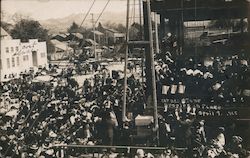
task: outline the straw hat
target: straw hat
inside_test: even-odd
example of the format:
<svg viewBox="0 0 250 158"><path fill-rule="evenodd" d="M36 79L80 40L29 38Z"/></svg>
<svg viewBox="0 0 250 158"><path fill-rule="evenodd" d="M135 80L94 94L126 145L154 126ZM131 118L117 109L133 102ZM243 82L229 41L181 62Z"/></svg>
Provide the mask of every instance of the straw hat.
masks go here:
<svg viewBox="0 0 250 158"><path fill-rule="evenodd" d="M143 149L137 149L136 154L137 155L143 157L144 155L145 154Z"/></svg>
<svg viewBox="0 0 250 158"><path fill-rule="evenodd" d="M45 153L50 156L54 154L54 150L52 149L50 149L45 152Z"/></svg>
<svg viewBox="0 0 250 158"><path fill-rule="evenodd" d="M39 149L38 148L37 144L34 144L30 146L30 149L35 150Z"/></svg>

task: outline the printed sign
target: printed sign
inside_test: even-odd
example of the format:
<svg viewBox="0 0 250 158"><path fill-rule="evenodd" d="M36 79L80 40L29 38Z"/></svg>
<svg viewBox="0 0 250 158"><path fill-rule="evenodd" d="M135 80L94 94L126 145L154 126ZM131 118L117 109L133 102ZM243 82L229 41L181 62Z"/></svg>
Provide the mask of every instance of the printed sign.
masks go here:
<svg viewBox="0 0 250 158"><path fill-rule="evenodd" d="M250 107L237 105L235 104L215 103L206 103L200 99L191 99L186 98L182 99L163 99L160 101L164 104L164 108L167 109L186 109L187 107L191 107L196 109L195 112L197 117L214 118L224 118L243 119L247 119L248 117L245 113L247 112L245 111L250 111Z"/></svg>

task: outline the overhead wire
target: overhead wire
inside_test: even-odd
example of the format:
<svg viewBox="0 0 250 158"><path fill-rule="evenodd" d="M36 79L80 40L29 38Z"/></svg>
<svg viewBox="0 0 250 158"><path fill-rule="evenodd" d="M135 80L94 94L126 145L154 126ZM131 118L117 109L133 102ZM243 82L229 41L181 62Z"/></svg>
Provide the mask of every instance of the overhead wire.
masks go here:
<svg viewBox="0 0 250 158"><path fill-rule="evenodd" d="M99 15L97 19L94 23L94 25L95 27L97 23L103 14L103 13L111 0L108 0L104 7ZM94 4L96 0L94 0L92 4L85 17L83 21L85 21L86 19L86 18L90 12L90 11ZM81 27L83 23L84 22L82 22L80 26ZM69 62L68 65L70 64Z"/></svg>
<svg viewBox="0 0 250 158"><path fill-rule="evenodd" d="M94 0L92 4L84 18L81 23L80 26L81 27L84 22L89 14L96 0ZM43 109L43 107L39 112L39 114L30 127L26 133L26 135L28 131L29 132L32 128L39 117L40 114ZM97 20L95 24L96 24L102 15L107 6L110 1L111 0L108 0L108 1L102 11ZM74 36L71 41L73 41L75 38L75 36ZM43 105L45 105L50 102L47 102ZM27 119L28 118L24 119L27 120ZM30 112L29 115L31 112L30 110Z"/></svg>
<svg viewBox="0 0 250 158"><path fill-rule="evenodd" d="M44 107L39 111L38 115L26 132L24 134L24 138L28 135L26 134L32 130L32 128L37 121L41 113L44 109ZM93 0L93 1L90 7L81 23L79 27L80 28L82 26L90 12L94 5L96 0ZM24 120L25 121L21 124L24 124L28 119L28 118L36 106L36 105L38 102L37 100L36 103L33 105L28 114ZM98 17L95 23L96 24L99 20L109 3L111 1L109 0L108 0L102 11ZM6 153L7 155L10 148L12 145L10 144L6 151L5 150L4 156L6 156ZM70 41L70 42L74 40L76 37L77 36L73 36L73 37ZM68 49L68 48L67 46L64 56L67 53ZM49 101L47 101L43 106L49 103ZM15 153L13 153L12 155L13 157ZM61 62L61 60L59 63L60 66ZM19 130L18 132L20 132Z"/></svg>
<svg viewBox="0 0 250 158"><path fill-rule="evenodd" d="M82 26L90 12L94 5L96 1L97 0L93 0L93 1L85 16L80 25L79 28ZM36 105L38 102L37 100L30 110L28 114L25 118L23 123L21 124L24 124L28 119L30 115L36 106ZM7 154L9 150L12 145L10 145L7 149L4 154L5 157L6 155ZM63 56L67 53L68 49L68 44L65 52L63 55ZM73 41L76 37L77 36L73 36L73 38L69 41ZM37 119L33 122L32 126L33 126ZM29 129L26 133L32 129L30 127ZM58 65L60 65L62 61L60 61ZM40 114L42 110L42 108L39 113ZM36 117L39 118L39 117L40 116ZM17 131L20 132L20 130Z"/></svg>
<svg viewBox="0 0 250 158"><path fill-rule="evenodd" d="M94 22L94 27L96 24L99 20L105 10L108 5L110 1L111 0L108 0L101 12L98 17L95 23Z"/></svg>
<svg viewBox="0 0 250 158"><path fill-rule="evenodd" d="M85 16L79 26L79 28L82 26L90 12L94 5L96 1L97 0L93 0L93 1ZM66 54L67 54L69 48L68 44L65 52L63 56ZM74 39L75 41L76 36L73 36L73 37L70 41L69 43L73 41ZM67 68L69 66L69 62L66 66ZM62 61L60 61L58 65L60 65Z"/></svg>
<svg viewBox="0 0 250 158"><path fill-rule="evenodd" d="M94 23L94 19L92 19L93 21L93 26L94 28L103 14L110 1L111 0L108 0L101 12L98 17L96 21ZM84 44L81 44L81 48L82 46ZM93 32L94 34L96 33L94 32ZM94 42L95 42L95 41L94 40Z"/></svg>
<svg viewBox="0 0 250 158"><path fill-rule="evenodd" d="M96 0L93 0L93 2L88 11L84 18L79 27L81 27L84 22L89 14L94 5L94 4ZM98 17L95 23L94 24L95 26L96 24L99 20L103 13L110 1L111 0L108 0L101 12ZM71 41L72 41L76 38L75 37L74 35ZM70 62L65 66L68 67L70 63ZM61 62L60 60L59 64L59 66ZM68 51L64 52L67 53L67 52Z"/></svg>
<svg viewBox="0 0 250 158"><path fill-rule="evenodd" d="M96 0L93 0L93 1L90 7L81 23L79 27L80 28L82 26L90 12L94 5ZM30 132L36 121L38 120L39 116L44 109L42 108L39 112L39 114L32 124L28 130L24 135L24 138L28 132ZM36 106L36 105L38 102L37 100L36 103L33 105L28 114L24 120L25 121L21 124L24 124L28 119L28 118ZM102 15L108 4L109 4L110 0L108 0L108 1L102 11L95 23L96 24ZM9 150L12 145L10 143L10 145L7 149L4 154L5 155L7 154ZM69 41L73 41L76 37L77 36L73 36L73 38ZM64 56L67 53L68 49L68 48L67 46ZM43 105L45 105L49 102L47 102ZM60 66L61 62L61 60L59 63ZM13 152L12 157L14 154ZM19 129L18 132L20 132Z"/></svg>

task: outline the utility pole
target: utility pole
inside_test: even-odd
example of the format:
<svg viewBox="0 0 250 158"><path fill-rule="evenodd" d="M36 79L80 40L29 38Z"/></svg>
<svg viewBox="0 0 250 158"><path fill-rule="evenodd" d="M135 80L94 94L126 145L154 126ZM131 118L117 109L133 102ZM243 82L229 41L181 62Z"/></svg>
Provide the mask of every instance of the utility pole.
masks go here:
<svg viewBox="0 0 250 158"><path fill-rule="evenodd" d="M129 47L128 49L129 35L129 14L130 4L130 0L127 0L127 8L126 23L126 45L125 58L124 73L124 85L123 100L122 115L123 122L127 121L126 120L126 103L127 87L127 67L128 59L128 55Z"/></svg>
<svg viewBox="0 0 250 158"><path fill-rule="evenodd" d="M94 15L95 14L91 13L92 19L92 23L93 27L92 25L93 29L92 27L93 31L93 35L94 45L94 55L96 60L98 60L98 57L96 53L96 41L95 30L95 26Z"/></svg>

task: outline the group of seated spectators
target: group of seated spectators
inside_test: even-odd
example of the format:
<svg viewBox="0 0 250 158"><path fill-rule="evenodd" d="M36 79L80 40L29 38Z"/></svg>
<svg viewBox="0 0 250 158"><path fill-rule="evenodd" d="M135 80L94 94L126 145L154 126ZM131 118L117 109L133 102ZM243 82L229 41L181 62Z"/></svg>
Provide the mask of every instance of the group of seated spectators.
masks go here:
<svg viewBox="0 0 250 158"><path fill-rule="evenodd" d="M156 67L156 75L158 80L157 84L158 88L158 95L160 99L165 97L172 98L176 97L200 98L205 100L208 102L214 101L219 102L234 103L238 102L242 103L250 101L247 99L250 95L250 86L249 82L250 78L250 71L248 63L249 63L248 59L244 57L236 55L228 57L216 57L210 58L210 60L206 62L198 62L196 58L178 59L173 60L170 53L166 52L163 59L157 60Z"/></svg>
<svg viewBox="0 0 250 158"><path fill-rule="evenodd" d="M126 98L126 119L122 118L123 93L124 79L116 76L111 75L105 71L96 72L93 78L86 78L81 86L74 78L74 69L68 68L56 75L52 75L54 78L46 82L34 82L34 78L39 74L30 73L25 75L21 78L2 83L0 89L2 97L1 102L10 107L7 112L0 113L0 151L1 157L59 157L60 151L55 150L52 145L59 144L104 145L134 145L132 136L136 134L134 130L136 127L135 122L136 116L144 114L146 101L145 96L145 92L146 86L141 82L136 74L131 74L127 79L128 84ZM203 98L208 100L232 102L246 102L248 93L245 89L247 88L249 77L249 67L247 63L242 61L241 57L233 57L229 59L233 63L226 65L223 58L215 58L212 65L208 66L201 63L196 64L192 58L185 62L172 59L171 54L167 53L161 60L157 60L156 66L157 86L158 98L170 97L189 98ZM196 118L196 114L195 109L191 107L184 108L169 109L159 112L159 146L169 147L156 157L173 158L185 156L188 157L215 157L221 155L228 157L248 157L250 152L243 148L242 144L243 140L240 136L234 135L227 135L227 128L223 127L217 127L212 129L213 133L208 136L205 121ZM66 153L75 157L86 151L72 148ZM136 153L135 157L152 157L152 154L146 154L142 149L138 149ZM182 147L186 152L178 155L175 149L170 147ZM49 70L45 70L47 75L55 71L51 66ZM156 139L144 138L151 140L150 145L156 144ZM17 100L18 106L11 106L13 100Z"/></svg>

